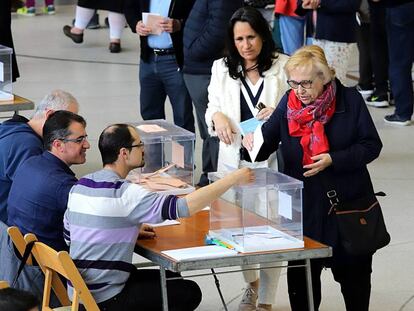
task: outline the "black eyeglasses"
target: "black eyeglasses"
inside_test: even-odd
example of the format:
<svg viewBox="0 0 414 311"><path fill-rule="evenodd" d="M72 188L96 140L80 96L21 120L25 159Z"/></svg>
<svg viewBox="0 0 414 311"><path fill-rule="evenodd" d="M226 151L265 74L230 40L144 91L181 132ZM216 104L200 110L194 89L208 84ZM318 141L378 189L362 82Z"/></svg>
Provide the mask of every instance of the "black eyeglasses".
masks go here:
<svg viewBox="0 0 414 311"><path fill-rule="evenodd" d="M88 137L88 135L83 135L85 136L81 136L77 138L61 138L60 140L64 142L73 142L79 144L80 144L86 141Z"/></svg>
<svg viewBox="0 0 414 311"><path fill-rule="evenodd" d="M142 143L141 141L140 143L135 145L125 146L125 148L130 148L139 147L137 148L142 147L144 146L144 145L143 141Z"/></svg>
<svg viewBox="0 0 414 311"><path fill-rule="evenodd" d="M298 89L299 85L303 87L302 88L306 89L310 89L312 86L313 81L311 80L303 80L299 82L298 82L294 80L287 80L288 85L292 88L294 89Z"/></svg>

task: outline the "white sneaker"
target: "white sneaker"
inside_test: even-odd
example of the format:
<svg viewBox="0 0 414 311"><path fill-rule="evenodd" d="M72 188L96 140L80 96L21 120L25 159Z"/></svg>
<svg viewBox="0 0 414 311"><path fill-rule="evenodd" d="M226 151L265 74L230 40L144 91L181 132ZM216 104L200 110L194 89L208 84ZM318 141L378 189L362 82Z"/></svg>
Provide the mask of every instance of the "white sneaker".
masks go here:
<svg viewBox="0 0 414 311"><path fill-rule="evenodd" d="M249 287L245 290L242 299L239 305L238 311L255 311L256 309L257 302L258 296L256 292L253 288Z"/></svg>

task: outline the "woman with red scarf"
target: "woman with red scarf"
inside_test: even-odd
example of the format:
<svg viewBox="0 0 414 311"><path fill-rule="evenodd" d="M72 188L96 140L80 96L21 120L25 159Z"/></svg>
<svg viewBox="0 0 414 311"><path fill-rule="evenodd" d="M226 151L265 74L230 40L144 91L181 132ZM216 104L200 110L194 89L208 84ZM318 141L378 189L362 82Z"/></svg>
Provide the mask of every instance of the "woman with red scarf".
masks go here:
<svg viewBox="0 0 414 311"><path fill-rule="evenodd" d="M340 284L347 310L368 311L371 286L372 255L356 257L346 252L342 247L334 216L329 213L330 205L327 199L324 184L324 174L328 174L335 184L337 192L343 201L351 201L374 191L366 165L378 157L382 147L380 138L362 97L354 88L345 88L335 76L334 70L329 67L323 51L320 47L312 45L303 47L294 53L284 67L291 90L287 92L270 118L262 127L264 141L256 161L262 161L279 147L284 159L284 173L304 182L303 199L303 234L333 247L333 257L328 259L319 259L311 260L313 289L315 310L318 310L321 300L321 290L320 275L324 267L330 268L336 281ZM288 287L291 306L293 311L308 310L305 272L304 268L288 269ZM253 149L253 135L246 135L242 144L248 149Z"/></svg>

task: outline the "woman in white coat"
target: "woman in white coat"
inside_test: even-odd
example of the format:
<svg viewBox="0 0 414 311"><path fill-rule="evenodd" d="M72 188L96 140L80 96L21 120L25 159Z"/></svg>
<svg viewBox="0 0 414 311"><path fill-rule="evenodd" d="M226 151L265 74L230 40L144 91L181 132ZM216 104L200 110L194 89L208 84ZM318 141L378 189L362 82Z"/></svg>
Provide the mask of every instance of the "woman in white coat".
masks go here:
<svg viewBox="0 0 414 311"><path fill-rule="evenodd" d="M218 171L226 171L229 167L234 168L245 166L253 167L248 154L241 144L242 136L238 127L239 123L254 117L260 120L267 120L288 88L283 68L288 58L284 55L276 53L270 30L266 21L258 11L250 7L243 7L236 11L230 20L226 41L226 48L225 57L214 62L212 69L212 75L209 87L209 101L206 113L206 122L209 127L210 135L217 136L220 140L218 163ZM260 270L260 283L258 270L244 271L244 277L248 285L239 307L239 311L256 310L271 310L274 301L280 272L280 268ZM253 163L255 167L265 167L269 165L267 161ZM255 306L259 299L259 306ZM264 108L258 109L263 104Z"/></svg>

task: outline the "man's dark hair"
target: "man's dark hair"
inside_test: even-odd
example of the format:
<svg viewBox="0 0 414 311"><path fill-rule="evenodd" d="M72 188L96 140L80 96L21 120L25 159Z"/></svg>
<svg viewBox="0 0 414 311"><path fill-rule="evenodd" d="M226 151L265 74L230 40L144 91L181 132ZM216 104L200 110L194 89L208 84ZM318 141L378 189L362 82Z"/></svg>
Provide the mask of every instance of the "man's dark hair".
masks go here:
<svg viewBox="0 0 414 311"><path fill-rule="evenodd" d="M13 288L5 288L0 290L0 310L15 311L27 311L36 307L39 307L39 301L34 295L29 292Z"/></svg>
<svg viewBox="0 0 414 311"><path fill-rule="evenodd" d="M130 132L130 125L126 124L114 124L107 127L101 134L99 138L98 146L101 154L103 165L112 164L117 160L119 152L121 148L126 148L129 150L131 150L130 146L133 144L134 140Z"/></svg>
<svg viewBox="0 0 414 311"><path fill-rule="evenodd" d="M234 13L229 22L227 31L226 42L226 47L224 60L226 65L229 69L229 75L234 79L238 79L244 76L244 72L246 68L244 68L243 58L240 55L236 47L234 40L234 26L236 22L247 22L254 31L259 35L263 42L263 45L260 53L258 56L258 70L260 75L262 76L263 72L271 68L273 61L278 56L275 56L276 49L269 26L266 20L258 10L247 6L239 9ZM240 71L239 65L243 69Z"/></svg>
<svg viewBox="0 0 414 311"><path fill-rule="evenodd" d="M75 122L81 123L86 128L86 122L83 117L80 116L69 111L60 110L55 112L49 116L44 125L43 130L43 136L44 148L47 150L51 150L52 144L54 140L67 138L68 136L72 134L69 128L72 123Z"/></svg>

